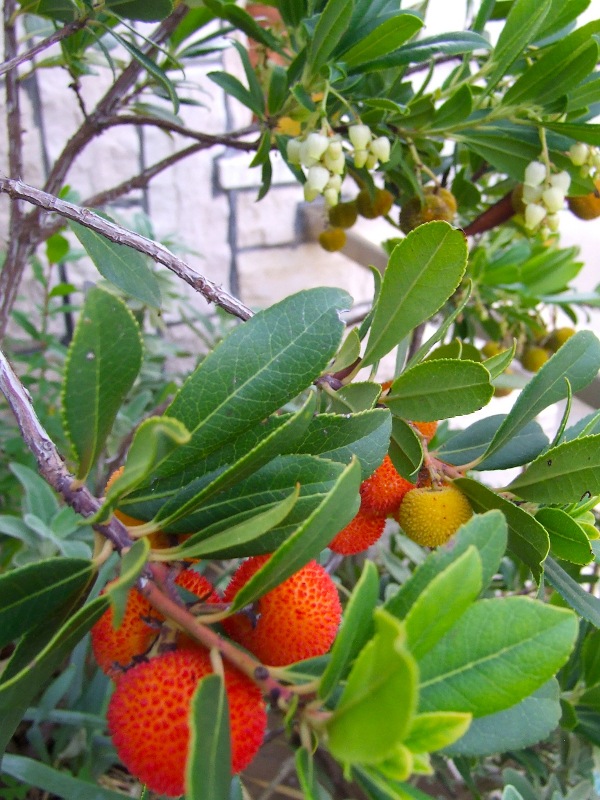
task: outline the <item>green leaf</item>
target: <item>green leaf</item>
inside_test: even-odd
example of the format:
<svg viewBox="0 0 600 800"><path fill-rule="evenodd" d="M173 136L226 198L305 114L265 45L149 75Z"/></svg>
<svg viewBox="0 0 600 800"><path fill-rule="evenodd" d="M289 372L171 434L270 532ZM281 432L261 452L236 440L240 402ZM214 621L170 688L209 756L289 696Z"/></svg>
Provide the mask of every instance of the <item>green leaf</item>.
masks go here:
<svg viewBox="0 0 600 800"><path fill-rule="evenodd" d="M409 419L424 421L439 420L470 413L479 409L487 404L493 395L493 389L488 371L480 363L450 359L436 359L418 364L402 373L393 383L385 402L393 414Z"/></svg>
<svg viewBox="0 0 600 800"><path fill-rule="evenodd" d="M251 603L283 582L321 552L339 531L349 523L358 511L359 501L358 489L360 482L360 469L357 461L353 460L344 470L334 486L315 510L273 554L269 560L252 577L237 594L229 610L233 612Z"/></svg>
<svg viewBox="0 0 600 800"><path fill-rule="evenodd" d="M534 40L537 33L541 28L552 5L552 0L514 0L504 26L489 60L491 71L486 77L487 92L492 90L500 78L506 74L509 68L522 54L525 48Z"/></svg>
<svg viewBox="0 0 600 800"><path fill-rule="evenodd" d="M433 123L433 128L444 131L448 128L464 120L471 114L473 103L471 89L465 84L437 109Z"/></svg>
<svg viewBox="0 0 600 800"><path fill-rule="evenodd" d="M405 645L405 635L402 623L379 608L375 613L376 634L365 646L357 657L336 709L327 725L328 747L333 756L343 763L375 763L392 754L398 744L402 743L410 729L416 708L418 693L418 671L416 663Z"/></svg>
<svg viewBox="0 0 600 800"><path fill-rule="evenodd" d="M467 464L479 458L485 453L498 429L505 419L507 415L492 415L474 423L464 430L447 439L438 450L438 455L443 461L458 466ZM528 463L549 445L549 441L539 423L531 421L501 448L477 465L477 470L488 470L507 469Z"/></svg>
<svg viewBox="0 0 600 800"><path fill-rule="evenodd" d="M142 361L142 346L140 332L133 315L120 299L95 286L89 291L68 352L62 399L63 422L78 460L77 478L84 479L101 452L122 403L137 377Z"/></svg>
<svg viewBox="0 0 600 800"><path fill-rule="evenodd" d="M471 715L460 712L445 712L441 711L418 714L414 717L412 726L405 744L413 753L428 753L447 747L465 734L472 720Z"/></svg>
<svg viewBox="0 0 600 800"><path fill-rule="evenodd" d="M598 55L598 45L592 38L600 29L600 21L596 20L587 24L567 35L546 51L543 56L524 72L505 94L503 101L504 105L519 105L534 101L536 105L545 105L560 97L578 85L595 67Z"/></svg>
<svg viewBox="0 0 600 800"><path fill-rule="evenodd" d="M321 800L322 796L318 782L316 780L313 758L313 754L304 747L299 747L295 753L295 761L297 777L304 800Z"/></svg>
<svg viewBox="0 0 600 800"><path fill-rule="evenodd" d="M218 71L208 72L208 77L228 94L236 99L242 104L251 110L257 117L264 117L264 100L261 96L261 102L259 103L252 93L236 78L228 73Z"/></svg>
<svg viewBox="0 0 600 800"><path fill-rule="evenodd" d="M542 572L542 565L549 551L549 538L547 532L539 522L525 510L507 500L492 490L473 480L464 478L455 480L456 485L467 497L475 512L479 513L494 509L502 510L508 525L508 548L516 555L530 568L536 580L540 579Z"/></svg>
<svg viewBox="0 0 600 800"><path fill-rule="evenodd" d="M561 716L560 695L560 688L556 679L552 678L532 694L508 709L486 716L481 717L473 721L470 728L462 738L445 749L445 754L453 757L458 756L475 757L513 750L520 750L533 745L549 736L557 727Z"/></svg>
<svg viewBox="0 0 600 800"><path fill-rule="evenodd" d="M565 442L545 452L539 457L520 475L510 485L510 490L524 499L546 504L578 502L600 493L600 433Z"/></svg>
<svg viewBox="0 0 600 800"><path fill-rule="evenodd" d="M600 683L600 630L594 630L589 632L584 641L582 649L582 657L581 661L583 669L583 673L586 685L591 686Z"/></svg>
<svg viewBox="0 0 600 800"><path fill-rule="evenodd" d="M191 443L178 449L157 468L155 478L179 474L187 465L194 464L211 452L264 420L308 387L323 371L339 346L344 326L339 317L339 310L351 307L351 297L339 289L319 288L300 292L259 313L229 333L188 379L165 414L180 420L192 434Z"/></svg>
<svg viewBox="0 0 600 800"><path fill-rule="evenodd" d="M359 67L359 71L368 72L378 70L384 70L397 67L426 62L438 56L449 55L458 55L476 50L489 50L491 46L488 40L479 34L468 31L459 31L440 34L435 36L422 38L403 46L393 53L374 60L363 66Z"/></svg>
<svg viewBox="0 0 600 800"><path fill-rule="evenodd" d="M392 417L392 436L389 449L389 454L393 464L402 477L411 482L415 482L423 461L423 451L420 439L412 427L404 420L398 417Z"/></svg>
<svg viewBox="0 0 600 800"><path fill-rule="evenodd" d="M64 260L68 254L70 249L70 242L62 235L58 233L48 238L46 242L46 256L50 264L57 264Z"/></svg>
<svg viewBox="0 0 600 800"><path fill-rule="evenodd" d="M47 795L65 798L77 798L77 800L123 800L126 796L119 792L115 792L99 786L97 782L91 783L74 777L64 770L60 771L33 759L7 752L2 759L2 773L8 775L21 782L27 787L35 787L41 790Z"/></svg>
<svg viewBox="0 0 600 800"><path fill-rule="evenodd" d="M273 528L283 522L290 513L298 498L299 491L297 487L289 496L261 513L257 513L248 519L232 525L221 531L212 535L206 535L207 530L203 531L199 537L192 535L185 543L174 548L169 548L161 551L161 555L170 558L184 559L192 557L215 558L231 558L249 554L242 548L248 544L260 538Z"/></svg>
<svg viewBox="0 0 600 800"><path fill-rule="evenodd" d="M589 539L576 521L561 509L553 508L542 508L536 514L536 518L546 529L549 535L551 552L558 558L582 565L587 564L593 560L593 553L591 549Z"/></svg>
<svg viewBox="0 0 600 800"><path fill-rule="evenodd" d="M570 338L542 367L534 376L528 385L522 390L511 411L497 431L486 453L487 457L498 450L529 422L533 419L544 409L566 398L568 394L566 378L569 382L574 393L588 385L596 376L600 368L600 343L595 335L589 331L580 331Z"/></svg>
<svg viewBox="0 0 600 800"><path fill-rule="evenodd" d="M56 558L28 565L8 572L0 576L0 649L36 626L46 617L65 604L68 598L80 596L94 576L94 568L92 563L83 559Z"/></svg>
<svg viewBox="0 0 600 800"><path fill-rule="evenodd" d="M507 537L507 526L505 518L500 511L494 510L474 517L461 527L451 542L431 553L400 588L398 592L387 600L383 608L403 620L420 596L435 579L440 574L453 563L473 545L477 548L482 572L482 586L486 588L496 572L506 549Z"/></svg>
<svg viewBox="0 0 600 800"><path fill-rule="evenodd" d="M70 220L69 225L103 277L120 289L126 294L153 308L159 308L161 303L161 296L158 282L154 273L150 270L144 257L138 252L127 246L114 243L92 230Z"/></svg>
<svg viewBox="0 0 600 800"><path fill-rule="evenodd" d="M106 592L111 604L113 619L113 627L118 628L122 621L129 592L139 577L146 563L150 547L148 539L144 537L134 543L132 547L126 552L121 561L120 577L110 585Z"/></svg>
<svg viewBox="0 0 600 800"><path fill-rule="evenodd" d="M333 645L328 663L320 681L318 693L320 698L324 700L336 689L348 666L373 634L373 611L377 602L379 591L379 584L377 568L371 561L366 561L361 575L354 588L345 609L340 629Z"/></svg>
<svg viewBox="0 0 600 800"><path fill-rule="evenodd" d="M331 399L331 410L337 413L353 413L372 409L375 405L381 394L381 388L380 384L371 382L356 382L341 387Z"/></svg>
<svg viewBox="0 0 600 800"><path fill-rule="evenodd" d="M66 622L31 663L9 678L0 683L0 713L3 723L0 729L0 754L4 751L23 715L43 686L47 684L55 670L58 669L77 643L108 608L109 601L106 596L101 596L82 608Z"/></svg>
<svg viewBox="0 0 600 800"><path fill-rule="evenodd" d="M569 123L555 123L553 122L546 125L549 129L557 133L575 140L590 144L594 146L600 146L600 124L586 123L587 124Z"/></svg>
<svg viewBox="0 0 600 800"><path fill-rule="evenodd" d="M416 15L405 13L400 15L395 15L385 20L358 42L348 49L337 54L351 69L369 61L383 56L394 51L411 38L423 25L423 21Z"/></svg>
<svg viewBox="0 0 600 800"><path fill-rule="evenodd" d="M405 617L407 644L411 652L418 661L438 642L474 602L482 588L482 575L481 562L475 547L471 546L432 580L416 600ZM444 613L440 615L440 608L444 608Z"/></svg>
<svg viewBox="0 0 600 800"><path fill-rule="evenodd" d="M325 7L318 20L308 48L307 66L312 74L317 74L325 65L341 39L349 24L353 12L354 0L327 0Z"/></svg>
<svg viewBox="0 0 600 800"><path fill-rule="evenodd" d="M187 800L229 800L231 779L231 749L229 727L229 712L228 701L223 680L219 674L209 674L200 681L192 699L190 714L190 740L185 777Z"/></svg>
<svg viewBox="0 0 600 800"><path fill-rule="evenodd" d="M174 113L178 113L180 104L178 95L175 87L164 71L150 58L127 38L121 36L115 31L114 27L104 26L111 36L115 38L122 47L129 52L133 59L137 61L165 92L171 101Z"/></svg>
<svg viewBox="0 0 600 800"><path fill-rule="evenodd" d="M173 0L105 0L106 8L116 12L123 18L137 21L152 22L160 21L169 15L173 9Z"/></svg>
<svg viewBox="0 0 600 800"><path fill-rule="evenodd" d="M503 597L479 601L468 609L451 630L421 661L420 711L459 710L472 713L477 718L511 707L547 682L567 660L576 639L578 627L576 616L571 612L522 597Z"/></svg>
<svg viewBox="0 0 600 800"><path fill-rule="evenodd" d="M415 327L438 311L458 286L466 268L467 256L466 240L462 232L454 229L446 222L436 221L419 226L413 231L394 249L384 276L381 291L375 307L375 311L363 360L365 366L373 363L389 352Z"/></svg>
<svg viewBox="0 0 600 800"><path fill-rule="evenodd" d="M567 573L562 567L549 557L545 564L545 575L546 579L569 605L583 618L592 623L595 627L600 628L600 600L588 592Z"/></svg>
<svg viewBox="0 0 600 800"><path fill-rule="evenodd" d="M267 98L267 110L270 116L278 113L282 108L289 95L286 69L278 65L271 66L271 74Z"/></svg>
<svg viewBox="0 0 600 800"><path fill-rule="evenodd" d="M269 49L281 53L281 45L279 39L272 34L267 28L263 28L249 13L235 3L228 0L223 1L219 0L202 0L203 4L208 8L217 16L230 22L238 29L244 33L251 39L264 45Z"/></svg>

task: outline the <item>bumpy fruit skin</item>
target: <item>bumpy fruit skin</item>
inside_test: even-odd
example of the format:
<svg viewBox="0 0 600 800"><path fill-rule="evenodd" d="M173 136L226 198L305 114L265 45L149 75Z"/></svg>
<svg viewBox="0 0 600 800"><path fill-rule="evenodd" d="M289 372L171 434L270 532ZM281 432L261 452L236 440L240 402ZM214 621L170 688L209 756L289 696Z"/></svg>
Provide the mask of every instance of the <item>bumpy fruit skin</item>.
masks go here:
<svg viewBox="0 0 600 800"><path fill-rule="evenodd" d="M548 360L551 354L547 349L537 346L532 346L525 349L521 357L521 365L527 370L531 372L537 372Z"/></svg>
<svg viewBox="0 0 600 800"><path fill-rule="evenodd" d="M594 219L600 216L600 178L595 181L596 191L586 195L567 197L567 203L570 210L575 216L583 220L589 220Z"/></svg>
<svg viewBox="0 0 600 800"><path fill-rule="evenodd" d="M372 545L377 542L383 533L386 522L385 516L378 516L361 509L353 520L333 538L328 547L334 552L343 555L352 555L366 550Z"/></svg>
<svg viewBox="0 0 600 800"><path fill-rule="evenodd" d="M361 510L370 514L384 517L395 513L407 492L415 488L415 485L404 479L396 470L389 456L387 454L382 463L369 478L360 485L361 505Z"/></svg>
<svg viewBox="0 0 600 800"><path fill-rule="evenodd" d="M411 198L402 206L399 221L401 230L406 234L422 224L436 220L441 220L452 222L456 214L457 208L456 200L450 191L441 187L430 186L424 188L424 202L417 196Z"/></svg>
<svg viewBox="0 0 600 800"><path fill-rule="evenodd" d="M413 421L412 423L419 431L428 443L432 440L437 430L438 425L437 421L422 422L418 421Z"/></svg>
<svg viewBox="0 0 600 800"><path fill-rule="evenodd" d="M229 636L254 654L265 664L273 666L283 666L308 658L325 654L333 643L341 618L341 606L335 584L327 572L316 561L311 561L284 582L258 600L254 608L254 620L246 613L238 613L224 620L222 624ZM270 556L254 556L243 562L233 576L224 593L224 601L232 601L238 592Z"/></svg>
<svg viewBox="0 0 600 800"><path fill-rule="evenodd" d="M368 189L362 189L357 196L355 201L359 214L365 218L372 219L388 214L393 205L394 197L388 190L376 188L372 198Z"/></svg>
<svg viewBox="0 0 600 800"><path fill-rule="evenodd" d="M455 534L459 527L471 518L473 511L466 497L454 485L448 484L439 489L431 488L419 488L407 493L400 507L397 518L400 525L407 536L422 546L436 547L445 543Z"/></svg>
<svg viewBox="0 0 600 800"><path fill-rule="evenodd" d="M356 202L353 201L349 202L341 202L330 208L328 212L328 218L331 226L344 229L351 228L356 222L358 216L358 212Z"/></svg>
<svg viewBox="0 0 600 800"><path fill-rule="evenodd" d="M108 725L117 752L126 768L152 791L172 797L180 797L185 791L185 767L190 736L188 720L191 700L199 681L212 672L209 654L205 649L198 647L175 650L138 665L121 678L111 699L107 715ZM224 677L229 706L232 750L232 773L238 773L250 763L262 744L266 727L266 714L264 702L259 689L251 680L225 662ZM211 728L214 721L207 718L206 727Z"/></svg>
<svg viewBox="0 0 600 800"><path fill-rule="evenodd" d="M112 608L108 609L95 624L91 631L92 650L96 661L101 669L114 680L119 680L125 671L142 658L151 648L159 633L161 624L165 621L164 617L151 606L149 601L134 587L128 594L124 615L121 624L116 630L113 626L113 615ZM198 602L213 603L222 602L211 583L203 576L194 570L188 569L182 571L176 578L176 584L197 596ZM182 641L187 639L184 634L178 634Z"/></svg>
<svg viewBox="0 0 600 800"><path fill-rule="evenodd" d="M556 352L564 343L576 333L575 329L571 327L562 327L553 330L547 338L546 345L552 352Z"/></svg>
<svg viewBox="0 0 600 800"><path fill-rule="evenodd" d="M346 242L346 235L344 229L337 227L325 229L319 234L318 241L322 248L328 252L335 252L341 250L344 246Z"/></svg>

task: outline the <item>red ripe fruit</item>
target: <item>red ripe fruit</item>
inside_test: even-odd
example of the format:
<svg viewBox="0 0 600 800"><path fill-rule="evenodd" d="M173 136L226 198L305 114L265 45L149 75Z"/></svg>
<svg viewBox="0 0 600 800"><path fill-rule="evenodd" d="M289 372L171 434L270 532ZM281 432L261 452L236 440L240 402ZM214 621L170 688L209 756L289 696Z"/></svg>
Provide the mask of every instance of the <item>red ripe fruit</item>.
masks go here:
<svg viewBox="0 0 600 800"><path fill-rule="evenodd" d="M108 725L117 753L127 769L153 792L179 798L185 791L185 768L190 738L189 717L191 699L200 679L213 672L208 651L198 646L173 651L139 664L121 677L112 696L107 713ZM260 690L251 680L233 667L225 662L224 677L229 706L232 756L232 773L238 773L250 763L262 744L267 723L265 705ZM205 722L207 730L213 726L214 720L208 718Z"/></svg>
<svg viewBox="0 0 600 800"><path fill-rule="evenodd" d="M112 608L108 609L92 628L91 633L92 649L95 659L102 670L114 680L120 677L126 669L132 666L150 650L160 631L160 625L166 620L137 589L133 588L128 594L124 615L120 626L115 629L113 625L113 615ZM176 584L196 595L201 603L221 602L212 585L206 578L194 570L189 569L181 572L176 579Z"/></svg>
<svg viewBox="0 0 600 800"><path fill-rule="evenodd" d="M402 500L407 492L415 488L415 485L404 479L396 470L389 456L387 454L382 463L371 476L360 485L361 505L361 510L376 516L381 516L385 517L396 512Z"/></svg>
<svg viewBox="0 0 600 800"><path fill-rule="evenodd" d="M421 434L425 439L428 444L435 434L438 426L438 422L436 421L425 422L413 421L412 424L418 429Z"/></svg>
<svg viewBox="0 0 600 800"><path fill-rule="evenodd" d="M281 666L324 654L329 650L337 632L341 617L341 606L335 584L325 569L315 562L311 561L277 587L266 594L255 603L253 617L243 611L222 621L222 625L231 638L253 653L264 665ZM241 564L223 594L226 601L232 601L238 592L270 556L253 556Z"/></svg>
<svg viewBox="0 0 600 800"><path fill-rule="evenodd" d="M361 508L353 520L343 529L338 533L328 546L333 552L343 555L350 555L365 551L380 538L387 522L384 516L377 516L365 511Z"/></svg>

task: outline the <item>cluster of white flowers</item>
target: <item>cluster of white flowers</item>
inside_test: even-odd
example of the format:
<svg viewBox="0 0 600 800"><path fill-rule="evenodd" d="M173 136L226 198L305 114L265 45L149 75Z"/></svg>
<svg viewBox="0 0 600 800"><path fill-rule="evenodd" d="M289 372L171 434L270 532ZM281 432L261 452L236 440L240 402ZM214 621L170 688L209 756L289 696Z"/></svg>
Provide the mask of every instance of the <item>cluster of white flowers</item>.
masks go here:
<svg viewBox="0 0 600 800"><path fill-rule="evenodd" d="M583 178L592 177L593 179L600 177L600 150L599 148L578 142L570 147L569 156L574 165L580 167L580 173Z"/></svg>
<svg viewBox="0 0 600 800"><path fill-rule="evenodd" d="M322 194L329 207L335 206L339 201L342 179L346 164L346 152L353 156L355 167L360 168L375 169L381 163L385 163L389 160L391 147L389 139L384 136L374 137L369 127L363 124L349 126L348 133L349 141L345 140L338 134L328 136L325 132L311 132L305 138L297 137L289 140L287 144L287 157L290 163L303 168L306 176L304 187L304 198L309 202Z"/></svg>
<svg viewBox="0 0 600 800"><path fill-rule="evenodd" d="M525 173L523 191L525 226L532 231L542 229L547 232L558 230L559 224L558 212L563 208L566 195L568 191L571 179L569 173L565 171L551 174L545 163L534 161L527 166Z"/></svg>

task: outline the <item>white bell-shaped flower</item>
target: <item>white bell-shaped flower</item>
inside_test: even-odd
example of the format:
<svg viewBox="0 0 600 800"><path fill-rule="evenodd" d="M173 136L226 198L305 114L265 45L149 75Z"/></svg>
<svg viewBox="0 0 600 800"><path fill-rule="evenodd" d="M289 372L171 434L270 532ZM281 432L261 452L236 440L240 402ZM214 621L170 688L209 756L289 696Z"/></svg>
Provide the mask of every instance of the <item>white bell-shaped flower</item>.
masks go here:
<svg viewBox="0 0 600 800"><path fill-rule="evenodd" d="M570 174L564 170L560 172L555 174L550 177L550 182L551 186L560 189L565 195L569 188L571 180Z"/></svg>
<svg viewBox="0 0 600 800"><path fill-rule="evenodd" d="M572 145L569 150L569 156L572 162L576 166L581 166L587 162L590 150L588 146L584 143L579 142Z"/></svg>
<svg viewBox="0 0 600 800"><path fill-rule="evenodd" d="M318 163L327 149L329 142L328 138L323 134L312 132L307 137L301 145L300 155L302 164L307 167L311 167Z"/></svg>
<svg viewBox="0 0 600 800"><path fill-rule="evenodd" d="M545 207L541 205L533 203L531 203L526 206L525 213L525 225L528 229L532 230L538 227L546 217L547 211Z"/></svg>
<svg viewBox="0 0 600 800"><path fill-rule="evenodd" d="M382 164L388 162L390 158L391 146L389 139L383 135L375 139L371 142L369 147L370 151Z"/></svg>
<svg viewBox="0 0 600 800"><path fill-rule="evenodd" d="M524 184L532 186L538 186L546 179L546 166L542 163L538 161L533 161L525 168Z"/></svg>
<svg viewBox="0 0 600 800"><path fill-rule="evenodd" d="M565 195L563 191L556 187L552 187L545 190L542 194L542 200L547 210L552 214L562 209L564 205Z"/></svg>
<svg viewBox="0 0 600 800"><path fill-rule="evenodd" d="M357 124L349 127L348 134L350 140L355 150L367 150L372 138L371 130L367 125L361 124Z"/></svg>

